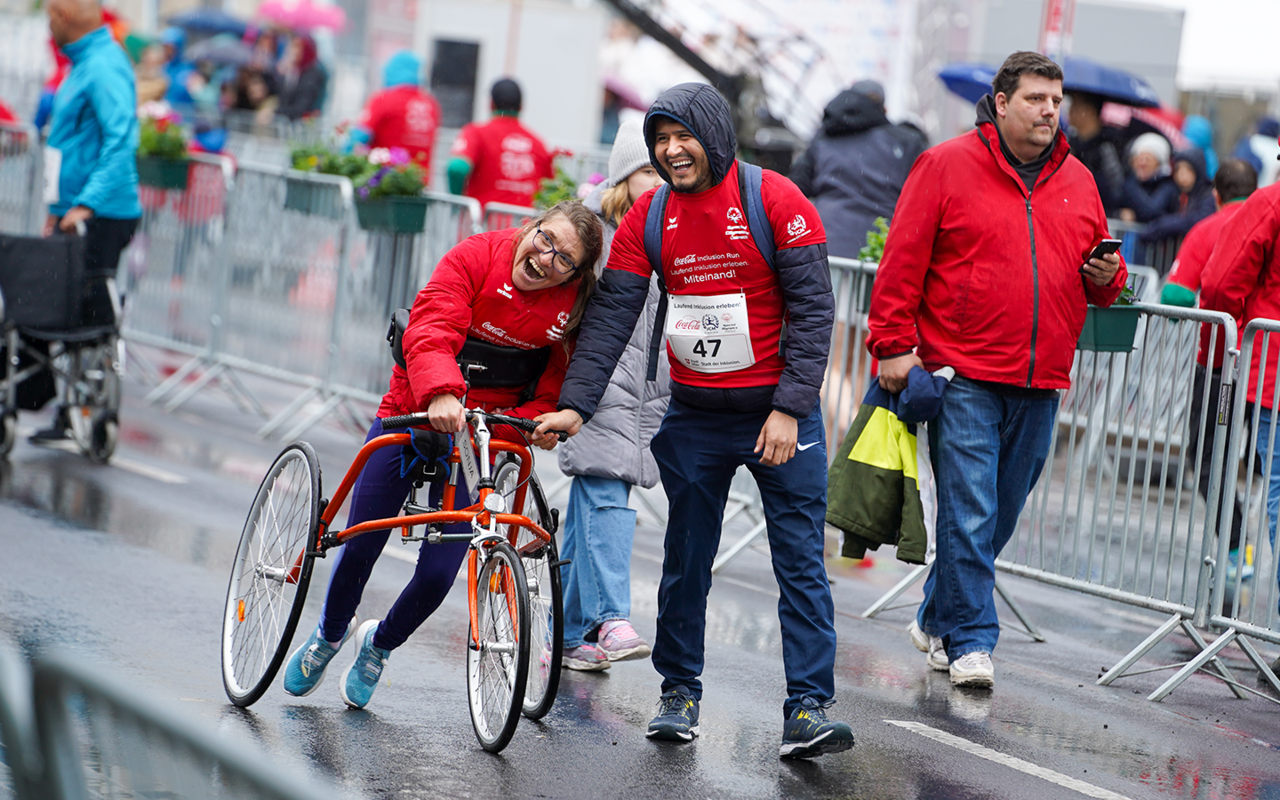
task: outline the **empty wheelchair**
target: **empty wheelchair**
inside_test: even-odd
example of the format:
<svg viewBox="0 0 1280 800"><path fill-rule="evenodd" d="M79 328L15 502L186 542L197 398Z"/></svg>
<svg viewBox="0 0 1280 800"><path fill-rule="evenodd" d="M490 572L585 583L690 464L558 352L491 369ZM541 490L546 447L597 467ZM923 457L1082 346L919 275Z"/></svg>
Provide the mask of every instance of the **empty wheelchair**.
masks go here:
<svg viewBox="0 0 1280 800"><path fill-rule="evenodd" d="M9 455L16 437L18 411L38 410L55 398L64 416L69 437L92 461L107 463L116 446L123 362L123 343L118 334L119 305L112 278L87 278L83 237L59 235L47 238L0 235L0 352L4 353L0 374L0 459ZM110 303L109 323L84 324L83 311L90 302Z"/></svg>

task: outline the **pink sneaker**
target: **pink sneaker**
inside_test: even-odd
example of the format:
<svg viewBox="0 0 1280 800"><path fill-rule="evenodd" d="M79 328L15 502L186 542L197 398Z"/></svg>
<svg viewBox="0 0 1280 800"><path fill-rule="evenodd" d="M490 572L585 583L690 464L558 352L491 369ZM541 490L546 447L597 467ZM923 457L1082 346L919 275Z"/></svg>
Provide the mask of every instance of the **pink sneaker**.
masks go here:
<svg viewBox="0 0 1280 800"><path fill-rule="evenodd" d="M562 662L564 667L569 669L583 671L599 671L608 669L611 665L605 653L592 643L584 643L576 648L564 648Z"/></svg>
<svg viewBox="0 0 1280 800"><path fill-rule="evenodd" d="M602 623L598 636L598 646L607 656L610 661L641 659L650 656L651 646L641 638L628 620L611 620Z"/></svg>

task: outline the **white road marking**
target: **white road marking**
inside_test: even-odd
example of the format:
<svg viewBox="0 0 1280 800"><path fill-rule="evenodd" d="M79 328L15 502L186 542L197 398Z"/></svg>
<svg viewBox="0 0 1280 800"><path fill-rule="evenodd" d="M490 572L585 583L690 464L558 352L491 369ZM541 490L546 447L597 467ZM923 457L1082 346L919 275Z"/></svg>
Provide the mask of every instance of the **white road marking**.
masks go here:
<svg viewBox="0 0 1280 800"><path fill-rule="evenodd" d="M118 456L114 456L109 463L113 466L166 484L181 485L189 483L189 478L143 463Z"/></svg>
<svg viewBox="0 0 1280 800"><path fill-rule="evenodd" d="M418 550L411 551L407 550L403 544L396 537L389 540L383 551L383 555L411 564L416 565L418 558Z"/></svg>
<svg viewBox="0 0 1280 800"><path fill-rule="evenodd" d="M974 755L1039 778L1100 800L1130 800L1126 797L1054 771L987 748L970 741L917 722L885 720L885 722L914 732L926 737Z"/></svg>

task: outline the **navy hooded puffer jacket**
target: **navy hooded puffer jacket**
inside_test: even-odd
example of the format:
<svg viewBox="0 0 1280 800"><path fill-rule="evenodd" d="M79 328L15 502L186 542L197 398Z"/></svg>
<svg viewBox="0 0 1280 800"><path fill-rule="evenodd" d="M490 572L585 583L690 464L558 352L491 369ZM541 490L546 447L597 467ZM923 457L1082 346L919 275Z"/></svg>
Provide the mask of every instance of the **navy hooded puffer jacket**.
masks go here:
<svg viewBox="0 0 1280 800"><path fill-rule="evenodd" d="M820 227L804 229L818 223L818 214L795 186L780 175L764 171L762 194L778 244L771 269L777 281L760 319L771 322L776 330L784 313L788 321L785 357L772 356L772 374L758 386L750 369L762 370L777 348L776 334L770 343L755 342L757 365L713 379L685 372L686 381L673 369L672 396L683 404L704 409L746 413L772 409L803 419L816 407L828 357L833 319L833 303L825 238ZM633 332L649 289L648 262L642 247L644 221L653 193L641 197L622 223L619 236L626 234L627 247L621 247L617 239L596 293L588 307L558 406L575 410L589 421ZM666 180L670 177L654 156L655 131L658 117L668 117L684 125L697 139L708 157L715 193L727 178L736 182L736 140L729 105L715 89L705 84L681 84L661 94L645 118L645 138L652 164ZM697 294L679 291L687 279L681 276L672 286L672 264L663 263L667 286L678 294ZM685 208L681 192L671 195L669 209ZM752 245L753 270L768 269ZM725 239L725 249L737 246ZM750 311L754 327L757 311ZM694 234L666 233L668 237ZM698 245L712 246L700 238Z"/></svg>

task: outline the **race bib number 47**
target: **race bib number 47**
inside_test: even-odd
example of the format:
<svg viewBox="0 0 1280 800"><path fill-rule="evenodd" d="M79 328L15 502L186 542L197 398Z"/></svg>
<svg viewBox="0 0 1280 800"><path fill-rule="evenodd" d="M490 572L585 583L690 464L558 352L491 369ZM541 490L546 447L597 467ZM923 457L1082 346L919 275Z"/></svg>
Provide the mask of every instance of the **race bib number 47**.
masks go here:
<svg viewBox="0 0 1280 800"><path fill-rule="evenodd" d="M753 365L755 361L751 341L745 293L709 296L670 295L665 329L672 352L682 365L697 372L718 373L740 370Z"/></svg>

